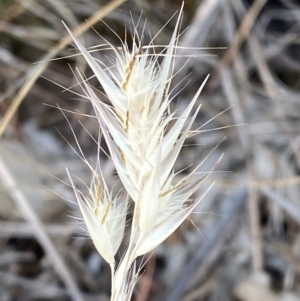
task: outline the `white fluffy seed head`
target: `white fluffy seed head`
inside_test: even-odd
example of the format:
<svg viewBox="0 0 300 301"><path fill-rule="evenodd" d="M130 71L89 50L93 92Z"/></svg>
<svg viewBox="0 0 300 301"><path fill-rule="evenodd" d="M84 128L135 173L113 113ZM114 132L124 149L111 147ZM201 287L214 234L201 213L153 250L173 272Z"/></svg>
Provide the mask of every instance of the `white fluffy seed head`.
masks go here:
<svg viewBox="0 0 300 301"><path fill-rule="evenodd" d="M83 195L76 187L69 173L69 176L77 201L91 237L94 243L96 248L103 258L110 264L114 264L115 260L114 257L120 245L123 238L125 228L127 207L127 197L118 197L113 199L109 193L105 184L99 175L94 173L90 189L89 190L89 197Z"/></svg>
<svg viewBox="0 0 300 301"><path fill-rule="evenodd" d="M145 48L138 42L134 42L131 51L125 42L120 50L112 46L115 63L113 68L103 68L83 45L73 37L79 50L85 58L111 102L111 106L104 103L99 99L86 81L83 82L85 93L90 99L93 106L116 169L123 184L135 204L134 223L131 234L135 242L135 255L142 255L152 250L172 233L184 220L203 197L209 189L203 195L193 202L188 202L190 197L200 185L203 179L190 181L192 176L196 170L179 183L174 184L174 164L186 138L189 134L200 107L197 108L193 116L188 120L201 91L208 77L205 80L182 114L175 119L175 113L170 113L168 109L171 99L169 89L172 76L173 62L178 40L179 27L182 14L181 9L170 43L165 48L163 62L158 66L157 58L160 54L154 55L149 53L149 48ZM106 220L106 212L111 203L103 200L97 211L98 220ZM118 245L120 239L113 237L118 243L111 243L113 255L115 250L114 245ZM168 124L175 120L173 126L167 131ZM106 232L111 233L107 222ZM113 212L114 216L121 214Z"/></svg>

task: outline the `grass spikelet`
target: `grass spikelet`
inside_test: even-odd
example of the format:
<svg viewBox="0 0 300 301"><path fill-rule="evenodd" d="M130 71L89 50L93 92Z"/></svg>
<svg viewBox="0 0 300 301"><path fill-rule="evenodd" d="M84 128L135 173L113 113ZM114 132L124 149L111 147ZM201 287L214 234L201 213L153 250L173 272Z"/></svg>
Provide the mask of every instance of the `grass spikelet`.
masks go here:
<svg viewBox="0 0 300 301"><path fill-rule="evenodd" d="M190 115L208 77L204 81L182 114L175 118L175 112L169 112L169 106L172 99L170 92L170 85L173 75L173 62L176 51L182 14L182 6L170 42L160 54L150 54L150 47L144 47L137 36L131 48L124 42L120 50L111 46L114 57L114 68L103 68L87 49L69 32L77 47L88 63L112 104L107 105L98 98L86 80L82 79L82 87L85 94L92 104L102 132L108 146L110 154L123 186L134 203L134 211L130 229L131 233L128 247L121 261L115 270L115 255L120 245L124 233L127 201L123 199L113 199L105 184L104 179L94 171L89 198L78 191L70 176L70 180L81 211L97 250L111 266L112 274L112 301L130 300L136 279L135 258L153 250L173 232L178 228L211 188L211 186L197 199L191 200L192 196L209 173L201 178L192 180L197 168L180 182L174 183L174 165L186 138L192 133L191 129L200 107L196 108L192 118ZM162 64L158 64L159 55L163 55ZM172 127L167 127L171 121L175 121Z"/></svg>

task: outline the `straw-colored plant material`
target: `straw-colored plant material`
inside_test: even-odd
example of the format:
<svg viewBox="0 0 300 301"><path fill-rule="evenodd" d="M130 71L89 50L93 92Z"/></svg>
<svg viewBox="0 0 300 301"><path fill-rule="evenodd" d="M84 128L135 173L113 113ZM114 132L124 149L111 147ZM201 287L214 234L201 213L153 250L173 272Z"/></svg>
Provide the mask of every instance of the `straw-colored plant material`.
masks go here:
<svg viewBox="0 0 300 301"><path fill-rule="evenodd" d="M191 178L203 163L198 164L189 175L175 183L174 164L186 138L191 135L191 128L201 106L198 106L190 120L188 119L208 78L208 75L186 108L180 116L175 117L175 112L170 112L169 107L172 100L170 89L173 61L176 51L182 14L182 7L170 42L165 48L165 53L151 53L149 49L156 46L145 47L135 29L132 50L124 41L120 49L108 44L114 55L114 67L106 66L95 59L87 49L69 32L79 50L90 66L112 104L108 106L98 98L92 88L79 72L80 80L84 93L83 97L92 103L102 132L108 146L112 160L124 187L134 204L134 210L130 232L130 243L124 256L115 271L115 256L123 237L127 207L126 197L113 199L107 189L105 181L99 172L102 167L91 168L93 178L90 190L90 197L84 196L76 187L71 175L69 175L81 212L95 246L104 259L111 265L112 281L112 293L111 300L130 300L133 287L137 277L134 266L135 259L153 250L177 229L203 198L213 185L210 185L196 200L190 199L209 173L195 180ZM164 59L160 66L158 63L158 57L163 55ZM167 132L167 126L173 121L175 122Z"/></svg>

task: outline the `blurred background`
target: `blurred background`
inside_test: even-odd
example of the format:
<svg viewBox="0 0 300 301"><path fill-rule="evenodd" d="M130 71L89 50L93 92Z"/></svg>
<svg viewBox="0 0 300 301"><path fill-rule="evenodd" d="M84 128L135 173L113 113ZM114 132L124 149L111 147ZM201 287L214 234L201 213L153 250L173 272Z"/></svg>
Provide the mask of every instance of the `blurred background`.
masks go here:
<svg viewBox="0 0 300 301"><path fill-rule="evenodd" d="M199 128L199 134L188 139L176 165L177 170L185 169L178 179L191 170L192 166L204 159L219 142L226 138L211 154L199 172L209 171L217 158L224 153L222 162L195 196L216 180L215 185L188 220L152 254L138 261L143 266L133 299L137 301L155 300L178 301L206 300L211 301L227 300L244 301L300 300L300 203L299 199L300 145L300 46L300 11L299 0L186 0L179 44L174 71L181 71L173 80L174 94L178 92L172 107L180 112L189 102L208 73L210 78L198 101L202 106L194 128ZM89 78L92 74L82 57L78 56L61 21L62 19L86 47L103 44L108 41L116 46L120 45L119 37L130 44L134 23L139 33L145 28L143 41L145 45L161 30L154 42L158 45L167 45L178 17L171 18L180 8L182 0L113 0L0 0L0 269L0 301L41 301L48 300L103 301L110 299L110 270L81 229L84 228L67 178L66 168L88 184L90 180L90 172L76 154L78 150L72 128L85 155L91 162L95 162L97 146L93 139L98 136L98 127L90 104L82 100L79 87L72 71L77 68ZM103 153L102 164L103 174L110 187L121 187L111 162ZM100 61L108 62L112 53L101 51L93 53ZM101 88L95 79L91 78L91 83L97 88ZM127 235L122 248L126 247Z"/></svg>

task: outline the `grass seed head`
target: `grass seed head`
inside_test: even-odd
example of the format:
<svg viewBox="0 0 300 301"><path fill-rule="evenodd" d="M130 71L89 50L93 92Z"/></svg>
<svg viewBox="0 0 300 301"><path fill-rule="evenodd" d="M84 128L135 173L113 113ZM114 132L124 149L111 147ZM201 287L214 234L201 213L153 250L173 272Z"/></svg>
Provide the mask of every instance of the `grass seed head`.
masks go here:
<svg viewBox="0 0 300 301"><path fill-rule="evenodd" d="M173 75L174 57L176 52L182 13L181 8L173 34L169 43L161 53L150 53L150 47L144 47L139 37L133 38L133 45L130 49L125 41L120 49L109 45L114 55L114 67L104 68L80 42L73 37L75 44L88 63L110 101L112 105L107 105L99 99L87 82L83 80L83 89L93 106L104 137L110 151L111 156L121 181L135 205L131 235L131 244L135 247L127 252L134 252L133 256L126 257L129 261L152 250L171 234L178 227L197 205L208 191L210 187L197 199L191 202L190 197L198 189L205 177L191 181L196 169L179 183L174 183L174 165L186 138L191 134L191 128L200 108L198 106L191 118L191 113L208 77L204 81L184 111L175 118L175 112L170 112L169 107L172 97L170 91L170 86ZM114 253L120 241L120 237L115 237L110 225L111 218L123 217L117 206L102 192L102 198L97 208L89 208L88 214L81 197L77 197L85 219L94 241L99 242L93 236L100 236L97 227L102 227L111 245L107 261L112 262ZM162 63L158 65L158 58L162 54L164 58ZM172 120L172 127L167 127ZM128 270L129 263L123 271ZM103 249L98 246L102 255ZM97 219L97 225L92 219Z"/></svg>
<svg viewBox="0 0 300 301"><path fill-rule="evenodd" d="M127 207L127 197L117 197L113 199L99 175L94 174L90 189L90 197L84 196L76 187L69 173L69 176L77 201L91 237L98 251L101 255L108 263L113 264L116 262L114 257L120 245L123 238L125 228Z"/></svg>

